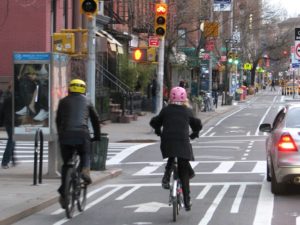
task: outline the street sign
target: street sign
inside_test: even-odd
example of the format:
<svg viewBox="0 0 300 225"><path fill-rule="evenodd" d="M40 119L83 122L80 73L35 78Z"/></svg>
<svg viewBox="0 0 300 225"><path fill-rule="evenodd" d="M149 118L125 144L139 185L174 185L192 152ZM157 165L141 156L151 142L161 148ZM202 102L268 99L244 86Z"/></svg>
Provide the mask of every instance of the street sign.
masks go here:
<svg viewBox="0 0 300 225"><path fill-rule="evenodd" d="M149 47L159 47L159 37L155 36L150 36L148 40L148 43Z"/></svg>
<svg viewBox="0 0 300 225"><path fill-rule="evenodd" d="M300 40L300 28L295 28L295 41Z"/></svg>
<svg viewBox="0 0 300 225"><path fill-rule="evenodd" d="M300 60L300 41L295 41L295 58L299 60Z"/></svg>

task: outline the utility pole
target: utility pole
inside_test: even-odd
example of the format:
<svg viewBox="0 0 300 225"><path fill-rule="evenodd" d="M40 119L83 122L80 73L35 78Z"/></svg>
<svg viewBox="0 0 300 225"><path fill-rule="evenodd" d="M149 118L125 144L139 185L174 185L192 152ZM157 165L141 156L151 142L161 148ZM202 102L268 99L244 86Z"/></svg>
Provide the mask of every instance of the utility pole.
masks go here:
<svg viewBox="0 0 300 225"><path fill-rule="evenodd" d="M93 104L95 105L95 57L96 39L95 35L96 19L95 17L91 17L93 18L89 18L87 22L88 32L88 54L87 73L87 82L88 90L87 92L88 96Z"/></svg>
<svg viewBox="0 0 300 225"><path fill-rule="evenodd" d="M161 111L163 103L163 91L164 85L163 87L164 79L164 59L165 43L166 23L167 23L166 19L167 11L167 6L164 7L166 8L157 9L159 8L154 9L156 10L156 14L164 13L164 20L163 18L159 18L159 14L156 19L155 24L159 26L162 25L162 27L155 28L155 32L158 33L161 31L163 31L160 38L159 54L158 55L157 82L158 86L156 104L156 113L158 113ZM161 3L166 3L166 1L165 0L161 0ZM160 22L159 19L163 19ZM161 10L165 10L166 11L161 11ZM164 27L165 25L165 28L161 28ZM157 12L158 9L159 12Z"/></svg>

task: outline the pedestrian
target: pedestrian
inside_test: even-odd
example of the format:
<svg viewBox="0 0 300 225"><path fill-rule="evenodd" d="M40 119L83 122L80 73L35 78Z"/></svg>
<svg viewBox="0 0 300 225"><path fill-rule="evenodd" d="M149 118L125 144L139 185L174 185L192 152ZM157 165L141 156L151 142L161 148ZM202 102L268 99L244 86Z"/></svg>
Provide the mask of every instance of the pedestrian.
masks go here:
<svg viewBox="0 0 300 225"><path fill-rule="evenodd" d="M172 166L174 161L174 157L178 157L178 172L182 185L185 208L188 212L191 208L190 195L190 186L189 181L195 174L189 162L190 160L194 160L194 157L192 147L190 143L190 138L193 139L199 136L199 133L202 128L201 120L193 116L192 109L187 106L187 101L188 102L186 90L181 87L175 87L171 89L169 97L170 99L170 104L162 109L159 114L150 120L150 126L154 129L156 134L161 137L161 143L160 147L163 158L169 158L165 168L165 172L162 181L162 186L165 190L170 188L169 182L172 170ZM192 134L189 136L189 128L192 128Z"/></svg>
<svg viewBox="0 0 300 225"><path fill-rule="evenodd" d="M275 83L274 78L271 83L271 92L272 90L276 91L275 87Z"/></svg>
<svg viewBox="0 0 300 225"><path fill-rule="evenodd" d="M11 85L9 85L7 90L3 93L4 97L4 100L2 109L0 114L0 118L1 122L4 126L8 137L5 150L2 159L1 165L3 169L8 169L10 161L12 161L12 165L15 167L16 163L14 155L15 142L13 139L13 125L12 104L12 100Z"/></svg>
<svg viewBox="0 0 300 225"><path fill-rule="evenodd" d="M156 113L156 109L157 95L157 89L158 85L157 83L157 79L156 75L155 75L152 80L151 85L151 90L152 106L152 113L156 114L154 113Z"/></svg>
<svg viewBox="0 0 300 225"><path fill-rule="evenodd" d="M59 101L56 118L56 122L60 146L60 150L63 161L61 172L61 185L58 190L60 195L59 202L62 208L65 208L64 190L65 186L65 178L68 167L68 161L72 158L74 151L74 146L78 149L78 153L80 157L81 173L82 178L86 183L87 185L92 183L90 175L90 160L91 140L89 130L89 121L90 119L94 134L93 140L97 140L100 141L100 126L99 117L94 107L86 97L86 83L79 79L72 79L69 85L69 95Z"/></svg>

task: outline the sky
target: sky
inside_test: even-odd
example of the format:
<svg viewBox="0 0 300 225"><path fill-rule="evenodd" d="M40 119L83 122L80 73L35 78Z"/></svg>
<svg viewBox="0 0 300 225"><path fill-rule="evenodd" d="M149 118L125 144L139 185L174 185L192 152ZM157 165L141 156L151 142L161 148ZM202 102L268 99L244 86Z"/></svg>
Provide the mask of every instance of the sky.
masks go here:
<svg viewBox="0 0 300 225"><path fill-rule="evenodd" d="M300 0L268 0L270 4L280 5L285 8L288 12L288 17L295 17L300 14Z"/></svg>

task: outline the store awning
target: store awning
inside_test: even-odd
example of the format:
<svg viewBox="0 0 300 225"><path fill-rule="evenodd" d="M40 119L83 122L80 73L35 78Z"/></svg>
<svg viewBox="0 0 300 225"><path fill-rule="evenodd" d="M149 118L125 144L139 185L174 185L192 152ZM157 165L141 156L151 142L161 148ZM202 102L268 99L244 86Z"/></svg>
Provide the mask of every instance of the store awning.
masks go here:
<svg viewBox="0 0 300 225"><path fill-rule="evenodd" d="M112 51L117 52L119 54L124 54L123 45L115 39L112 35L107 32L103 30L99 30L101 31L97 31L96 34L97 35L101 37L106 38L110 46L111 50Z"/></svg>

